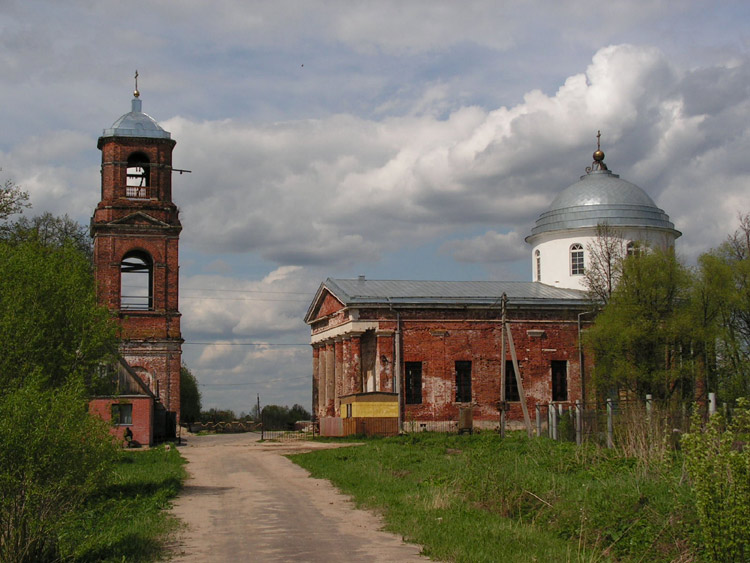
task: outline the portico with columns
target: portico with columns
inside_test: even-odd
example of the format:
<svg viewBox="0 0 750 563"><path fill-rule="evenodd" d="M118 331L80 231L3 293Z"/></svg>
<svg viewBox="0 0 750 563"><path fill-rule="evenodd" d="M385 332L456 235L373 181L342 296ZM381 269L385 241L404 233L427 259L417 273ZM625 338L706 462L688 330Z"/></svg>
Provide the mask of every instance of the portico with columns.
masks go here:
<svg viewBox="0 0 750 563"><path fill-rule="evenodd" d="M313 409L317 418L341 416L341 397L357 393L386 391L393 392L394 343L392 330L378 330L375 322L361 323L354 321L349 321L321 334L312 340L313 356ZM372 352L363 356L363 339L366 347L371 346Z"/></svg>

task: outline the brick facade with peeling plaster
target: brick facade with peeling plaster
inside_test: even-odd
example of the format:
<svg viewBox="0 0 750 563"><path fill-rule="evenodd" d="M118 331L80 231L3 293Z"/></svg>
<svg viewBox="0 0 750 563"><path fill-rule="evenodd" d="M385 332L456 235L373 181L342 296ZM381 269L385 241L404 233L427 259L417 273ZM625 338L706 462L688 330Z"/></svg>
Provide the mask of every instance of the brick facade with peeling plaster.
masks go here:
<svg viewBox="0 0 750 563"><path fill-rule="evenodd" d="M305 321L311 326L313 369L313 408L318 418L346 416L340 410L340 397L351 393L374 392L396 392L394 373L399 372L404 390L406 362L422 362L421 404L407 404L402 392L401 404L402 420L427 423L458 420L460 407L473 407L474 425L482 427L495 427L499 424L501 332L501 315L497 300L487 306L460 306L460 300L449 302L420 298L423 304L364 306L358 307L337 298L335 284L346 280L329 280L322 285ZM533 416L535 404L552 402L552 361L565 362L567 394L561 403L571 403L581 399L581 375L578 344L578 314L586 311L587 303L581 294L577 299L537 301L536 306L515 305L510 300L507 315L509 329L513 336L528 407ZM471 361L471 402L457 402L456 361ZM510 402L509 420L522 420L521 402ZM394 370L397 357L396 337L400 334L400 370ZM507 341L505 360L512 360Z"/></svg>

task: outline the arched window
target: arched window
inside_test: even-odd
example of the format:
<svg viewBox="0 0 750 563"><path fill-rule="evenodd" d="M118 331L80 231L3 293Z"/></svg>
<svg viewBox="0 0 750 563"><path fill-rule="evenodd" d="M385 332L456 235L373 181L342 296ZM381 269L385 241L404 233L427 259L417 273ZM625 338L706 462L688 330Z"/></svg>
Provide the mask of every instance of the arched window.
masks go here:
<svg viewBox="0 0 750 563"><path fill-rule="evenodd" d="M143 152L136 152L129 156L127 165L126 188L126 197L131 198L140 199L149 197L148 188L150 183L149 179L150 168L148 158Z"/></svg>
<svg viewBox="0 0 750 563"><path fill-rule="evenodd" d="M133 251L126 254L121 263L121 309L126 310L146 311L153 309L153 262L148 253L141 251Z"/></svg>
<svg viewBox="0 0 750 563"><path fill-rule="evenodd" d="M629 241L626 247L627 256L638 256L643 255L645 251L644 246L640 242L636 241Z"/></svg>
<svg viewBox="0 0 750 563"><path fill-rule="evenodd" d="M584 253L582 245L578 243L574 243L570 248L570 253L571 275L584 275Z"/></svg>
<svg viewBox="0 0 750 563"><path fill-rule="evenodd" d="M541 257L540 250L537 249L535 252L535 256L536 276L536 281L540 282L541 280Z"/></svg>

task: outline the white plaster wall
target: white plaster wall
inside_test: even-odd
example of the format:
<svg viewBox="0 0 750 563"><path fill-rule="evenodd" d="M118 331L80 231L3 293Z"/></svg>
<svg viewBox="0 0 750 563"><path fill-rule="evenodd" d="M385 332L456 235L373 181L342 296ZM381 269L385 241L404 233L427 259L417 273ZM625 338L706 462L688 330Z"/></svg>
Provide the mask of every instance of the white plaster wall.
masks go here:
<svg viewBox="0 0 750 563"><path fill-rule="evenodd" d="M583 228L582 229L544 233L532 242L531 260L532 272L532 280L557 287L573 289L585 290L584 275L570 275L570 247L577 242L582 245L584 250L584 268L588 267L590 260L588 247L596 238L596 228ZM617 228L624 240L624 246L631 241L641 241L654 248L658 247L664 249L674 245L674 236L670 233L658 229L638 228ZM541 279L537 281L536 272L536 249L541 252Z"/></svg>

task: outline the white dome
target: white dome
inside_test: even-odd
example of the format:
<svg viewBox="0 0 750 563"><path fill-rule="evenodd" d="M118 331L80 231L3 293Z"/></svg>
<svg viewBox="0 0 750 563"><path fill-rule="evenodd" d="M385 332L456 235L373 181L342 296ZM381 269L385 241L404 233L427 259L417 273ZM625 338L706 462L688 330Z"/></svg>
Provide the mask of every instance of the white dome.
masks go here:
<svg viewBox="0 0 750 563"><path fill-rule="evenodd" d="M581 179L564 190L553 200L548 210L541 214L526 241L532 245L532 279L556 287L585 290L583 273L590 262L589 246L597 240L597 226L605 224L613 228L625 244L638 241L653 247L670 247L681 234L674 227L667 214L657 206L645 191L608 170L603 162L604 154L597 150L594 164Z"/></svg>
<svg viewBox="0 0 750 563"><path fill-rule="evenodd" d="M590 171L577 182L567 188L556 197L548 210L540 215L527 241L532 242L535 237L543 233L587 227L593 227L605 223L613 227L647 227L672 232L676 239L681 233L675 230L667 214L656 206L652 199L638 186L622 179L607 169Z"/></svg>

